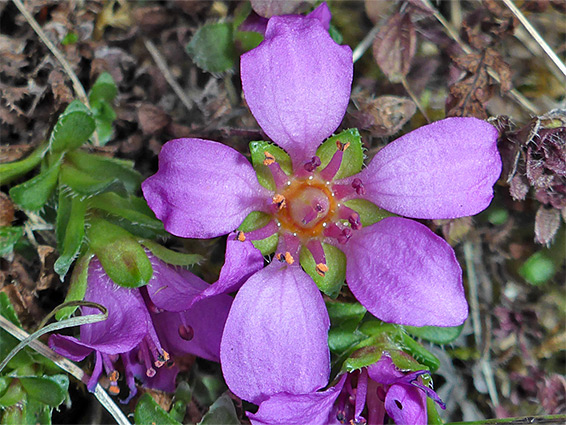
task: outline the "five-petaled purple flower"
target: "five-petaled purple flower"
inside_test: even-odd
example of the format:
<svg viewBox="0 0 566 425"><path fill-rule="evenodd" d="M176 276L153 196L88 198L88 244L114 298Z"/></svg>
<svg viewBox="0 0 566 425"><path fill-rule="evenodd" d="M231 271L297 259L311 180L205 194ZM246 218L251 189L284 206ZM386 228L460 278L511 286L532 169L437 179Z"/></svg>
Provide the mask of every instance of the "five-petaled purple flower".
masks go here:
<svg viewBox="0 0 566 425"><path fill-rule="evenodd" d="M108 276L97 258L92 258L89 264L86 293L84 299L105 306L108 311L108 317L105 321L84 325L80 329L80 339L62 335L52 335L49 340L50 347L60 354L74 361L80 361L94 351L96 355L95 367L86 387L92 392L104 368L110 382L110 393L119 394L118 380L119 376L115 363L121 358L127 384L130 391L125 403L137 393L134 377L140 379L145 386L171 392L175 390L175 380L178 370L172 361L172 357L189 353L214 361L219 361L220 340L225 321L233 299L227 295L211 297L194 304L190 309L173 313L160 310L152 301L149 294L166 285L182 285L186 291L192 289L195 294L210 286L188 271L165 263L148 252L153 269L153 276L146 288L130 289L116 285ZM99 313L95 308L85 307L81 310L84 315Z"/></svg>
<svg viewBox="0 0 566 425"><path fill-rule="evenodd" d="M359 213L343 204L352 199L363 199L393 213L413 218L443 219L474 215L487 207L493 196L492 186L500 174L501 162L496 148L497 130L488 123L474 118L449 118L423 127L405 135L379 151L367 167L357 175L339 176L346 145L339 143L335 155L323 166L316 149L340 125L348 104L353 73L351 48L336 44L327 33L330 16L325 3L308 16L276 16L269 19L263 43L241 57L241 76L244 94L250 110L265 133L289 154L293 171L286 173L273 155L266 151L264 164L271 172L276 190L268 190L259 183L253 168L242 154L220 143L199 139L177 139L165 144L159 156L159 171L141 185L147 202L169 232L181 237L210 238L232 232L255 210L272 216L268 225L251 233L230 235L231 240L260 240L277 233L279 240L274 262L248 279L238 292L228 316L221 344L221 360L226 383L235 394L258 405L277 394L307 395L327 385L330 369L327 336L329 321L323 299L311 277L300 268L300 250L311 252L319 275L328 272L324 245L334 245L346 255L346 281L353 294L371 313L383 321L416 326L455 326L463 323L468 314L460 267L450 246L421 223L400 217L389 217L370 225L362 226ZM206 290L208 295L237 290L239 286L216 284Z"/></svg>

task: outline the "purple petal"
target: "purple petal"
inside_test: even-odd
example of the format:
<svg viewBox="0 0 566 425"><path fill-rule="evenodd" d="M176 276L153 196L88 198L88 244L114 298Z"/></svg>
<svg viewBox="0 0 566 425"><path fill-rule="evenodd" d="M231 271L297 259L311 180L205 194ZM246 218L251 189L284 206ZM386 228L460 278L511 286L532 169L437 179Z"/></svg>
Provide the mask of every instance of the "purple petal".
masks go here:
<svg viewBox="0 0 566 425"><path fill-rule="evenodd" d="M156 373L153 377L148 377L146 373L146 367L138 361L138 351L136 350L122 356L122 362L123 362L126 374L126 381L130 390L129 398L123 402L129 401L137 391L135 384L134 377L141 381L144 387L167 392L174 392L176 387L175 383L177 374L180 372L176 365L170 366L165 365L155 369Z"/></svg>
<svg viewBox="0 0 566 425"><path fill-rule="evenodd" d="M94 392L97 383L101 375L103 366L102 357L101 353L97 351L95 354L95 363L94 368L92 374L89 379L87 384L87 388L90 392Z"/></svg>
<svg viewBox="0 0 566 425"><path fill-rule="evenodd" d="M485 209L493 197L493 186L501 173L501 161L496 145L498 131L490 124L475 118L448 118L420 128L398 139L378 152L367 168L357 176L364 184L366 192L364 197L384 209L407 217L427 219L445 219L473 215Z"/></svg>
<svg viewBox="0 0 566 425"><path fill-rule="evenodd" d="M54 334L49 337L48 344L50 348L60 355L77 362L81 361L93 351L93 348L82 343L77 339L73 337Z"/></svg>
<svg viewBox="0 0 566 425"><path fill-rule="evenodd" d="M186 311L178 313L163 312L153 315L155 326L165 346L175 355L183 355L189 353L209 360L218 362L220 358L220 343L225 324L233 299L227 295L218 295L201 300ZM179 330L180 326L188 326L194 335L191 340L185 340L180 335Z"/></svg>
<svg viewBox="0 0 566 425"><path fill-rule="evenodd" d="M347 258L347 267L346 274L348 285L353 293L363 306L374 315L383 321L414 326L457 326L464 322L468 314L468 308L462 283L462 272L452 248L441 238L420 223L399 217L389 217L375 224L355 232L351 239L343 248Z"/></svg>
<svg viewBox="0 0 566 425"><path fill-rule="evenodd" d="M151 300L158 308L174 312L186 310L191 304L197 296L204 290L211 286L189 271L182 268L169 265L158 259L154 255L148 254L153 267L154 273L147 286L148 294Z"/></svg>
<svg viewBox="0 0 566 425"><path fill-rule="evenodd" d="M230 234L227 239L225 258L225 263L222 267L218 281L211 286L190 272L181 268L176 268L164 263L153 256L149 255L154 269L154 276L147 285L149 295L153 303L158 307L167 311L176 312L187 310L201 300L217 295L236 291L254 273L263 267L264 261L260 251L254 247L250 241L239 242L234 234Z"/></svg>
<svg viewBox="0 0 566 425"><path fill-rule="evenodd" d="M328 31L330 24L331 18L332 16L330 11L326 2L323 2L315 9L306 16L309 18L313 18L318 20L323 25L324 29Z"/></svg>
<svg viewBox="0 0 566 425"><path fill-rule="evenodd" d="M384 353L381 357L379 361L369 366L368 367L368 373L370 378L374 381L381 384L387 385L391 385L398 382L403 378L405 374L398 369L395 365L392 360L388 355Z"/></svg>
<svg viewBox="0 0 566 425"><path fill-rule="evenodd" d="M256 48L241 56L241 79L246 100L251 111L260 126L271 139L287 151L296 167L301 165L303 161L310 160L321 142L331 135L342 121L349 100L353 70L352 54L349 46L340 46L333 41L319 19L299 16L275 16L269 20L265 40Z"/></svg>
<svg viewBox="0 0 566 425"><path fill-rule="evenodd" d="M327 341L329 318L321 295L312 279L297 266L289 266L274 262L251 277L238 292L227 320L221 344L221 362L224 376L229 387L239 397L257 404L274 394L285 392L292 394L305 394L313 392L327 384L330 371L329 351Z"/></svg>
<svg viewBox="0 0 566 425"><path fill-rule="evenodd" d="M163 221L167 231L181 237L198 238L209 238L226 234L236 229L250 212L263 209L270 193L258 183L256 175L250 163L242 154L227 146L216 142L199 139L176 139L165 144L159 156L159 171L142 183L143 193L150 207L159 219Z"/></svg>
<svg viewBox="0 0 566 425"><path fill-rule="evenodd" d="M85 301L91 301L105 306L108 310L108 319L104 321L80 326L81 343L85 346L106 354L117 354L127 352L139 344L147 332L148 328L149 315L138 289L130 289L118 286L108 277L97 258L93 257L89 265ZM83 315L100 314L99 309L84 307L82 311Z"/></svg>
<svg viewBox="0 0 566 425"><path fill-rule="evenodd" d="M401 385L392 385L387 392L385 400L385 406L387 413L394 421L396 425L427 425L428 421L427 418L426 395L417 389L409 386Z"/></svg>
<svg viewBox="0 0 566 425"><path fill-rule="evenodd" d="M306 394L297 394L281 393L273 395L261 403L256 414L247 413L253 425L280 425L327 424L334 403L342 389L347 375L343 375L339 382L334 386L323 392L314 392Z"/></svg>

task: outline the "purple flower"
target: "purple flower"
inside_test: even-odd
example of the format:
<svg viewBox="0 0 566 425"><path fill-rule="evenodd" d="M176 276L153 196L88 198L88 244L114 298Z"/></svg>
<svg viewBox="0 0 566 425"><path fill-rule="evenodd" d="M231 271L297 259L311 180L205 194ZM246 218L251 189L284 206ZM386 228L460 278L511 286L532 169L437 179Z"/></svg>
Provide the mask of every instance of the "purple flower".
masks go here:
<svg viewBox="0 0 566 425"><path fill-rule="evenodd" d="M92 392L104 369L110 380L110 393L119 394L118 382L119 374L115 365L121 358L130 393L126 401L136 394L135 376L147 386L165 391L174 391L177 371L169 355L194 354L213 361L219 361L220 340L225 321L232 302L231 296L223 295L207 298L187 310L173 313L163 312L156 308L147 293L147 288L129 289L116 285L107 275L98 259L94 257L89 264L86 293L84 299L105 306L108 310L108 320L80 326L80 339L62 335L52 335L49 340L50 347L60 354L74 361L80 361L94 351L96 358L94 370L86 386ZM178 284L182 282L185 287L200 291L209 286L187 270L169 265L148 253L154 273L147 287L161 287L166 284ZM83 307L83 315L99 313L98 309ZM214 316L207 313L214 310Z"/></svg>
<svg viewBox="0 0 566 425"><path fill-rule="evenodd" d="M205 291L216 294L239 289L229 314L221 343L221 360L224 376L233 393L258 405L273 397L321 397L316 391L326 386L330 370L327 337L329 321L322 297L311 277L300 268L300 250L310 251L321 276L329 271L325 250L330 244L346 254L346 280L351 291L369 312L384 321L416 326L455 326L464 322L468 313L460 268L451 246L420 223L395 216L363 226L358 212L343 203L360 198L396 214L423 219L453 218L475 214L487 207L493 197L492 186L500 174L501 162L496 148L497 130L486 122L472 118L448 118L413 131L380 150L365 170L355 175L342 175L342 160L348 144L338 143L335 155L323 166L316 149L342 122L349 100L353 71L351 48L337 44L328 36L328 9L324 3L310 16L274 16L268 22L263 43L241 57L241 79L247 103L264 132L290 156L289 164L280 163L266 150L264 163L273 177L274 191L262 186L248 160L234 149L213 141L198 139L176 139L165 144L159 156L159 171L141 185L149 205L171 234L191 238L210 238L233 232L251 212L259 211L271 217L267 226L245 234L240 232L229 237L234 241L262 240L276 233L279 240L274 262L237 285L215 284Z"/></svg>
<svg viewBox="0 0 566 425"><path fill-rule="evenodd" d="M434 391L422 382L422 375L429 374L427 370L403 372L397 368L387 353L383 353L379 361L359 371L343 375L335 385L327 390L298 395L286 393L277 394L262 402L257 413L248 415L253 425L298 424L366 424L378 425L384 423L386 414L398 425L427 425L427 396L434 400L444 409L445 405ZM367 409L367 417L362 416L363 409Z"/></svg>

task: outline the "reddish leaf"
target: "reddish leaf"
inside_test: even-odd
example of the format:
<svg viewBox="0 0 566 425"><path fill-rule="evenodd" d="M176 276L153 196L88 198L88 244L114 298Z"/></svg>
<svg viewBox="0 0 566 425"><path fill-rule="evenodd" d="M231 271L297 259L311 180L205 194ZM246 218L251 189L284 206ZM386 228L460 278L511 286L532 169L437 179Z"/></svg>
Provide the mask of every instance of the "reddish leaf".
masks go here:
<svg viewBox="0 0 566 425"><path fill-rule="evenodd" d="M373 53L379 67L392 82L400 82L408 73L410 69L412 60L416 52L416 32L409 13L400 14L396 13L388 21L378 34L373 44Z"/></svg>

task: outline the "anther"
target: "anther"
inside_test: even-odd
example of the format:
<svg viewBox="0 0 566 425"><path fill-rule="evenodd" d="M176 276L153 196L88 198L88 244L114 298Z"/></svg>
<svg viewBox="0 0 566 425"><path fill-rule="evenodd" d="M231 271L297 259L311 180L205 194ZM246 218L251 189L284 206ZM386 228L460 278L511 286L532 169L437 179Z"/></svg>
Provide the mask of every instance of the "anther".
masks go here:
<svg viewBox="0 0 566 425"><path fill-rule="evenodd" d="M285 254L284 258L286 262L286 263L290 264L290 265L294 263L294 259L290 253L289 252L285 252Z"/></svg>
<svg viewBox="0 0 566 425"><path fill-rule="evenodd" d="M246 239L246 237L243 231L238 231L237 234L237 238L240 242L244 242Z"/></svg>
<svg viewBox="0 0 566 425"><path fill-rule="evenodd" d="M320 263L316 265L316 270L318 274L322 277L324 277L326 273L329 269L327 265L322 263Z"/></svg>
<svg viewBox="0 0 566 425"><path fill-rule="evenodd" d="M170 357L169 353L164 350L162 350L162 352L158 355L158 359L154 362L154 365L158 368L162 367L170 358Z"/></svg>
<svg viewBox="0 0 566 425"><path fill-rule="evenodd" d="M308 162L304 164L304 169L308 172L314 172L318 166L319 167L321 165L321 161L319 157L317 156L313 156L313 158Z"/></svg>
<svg viewBox="0 0 566 425"><path fill-rule="evenodd" d="M111 383L109 389L108 387L108 392L113 395L118 395L120 391L120 390L116 383L114 382L115 383Z"/></svg>
<svg viewBox="0 0 566 425"><path fill-rule="evenodd" d="M286 200L284 196L280 194L276 194L272 199L273 204L275 204L279 210L283 209L286 205Z"/></svg>
<svg viewBox="0 0 566 425"><path fill-rule="evenodd" d="M156 370L152 368L148 368L147 370L146 368L146 376L148 376L150 378L154 377L156 374Z"/></svg>
<svg viewBox="0 0 566 425"><path fill-rule="evenodd" d="M358 195L364 195L365 193L365 189L363 183L359 178L355 178L352 182L352 186L355 190Z"/></svg>
<svg viewBox="0 0 566 425"><path fill-rule="evenodd" d="M116 383L118 381L119 377L119 372L117 370L113 370L109 376L109 380L112 382Z"/></svg>
<svg viewBox="0 0 566 425"><path fill-rule="evenodd" d="M350 146L350 142L348 142L344 144L339 141L336 141L336 145L338 149L339 150L343 152Z"/></svg>
<svg viewBox="0 0 566 425"><path fill-rule="evenodd" d="M274 163L275 162L275 158L273 155L266 151L264 151L264 155L265 159L264 158L263 164L266 166L268 166Z"/></svg>

